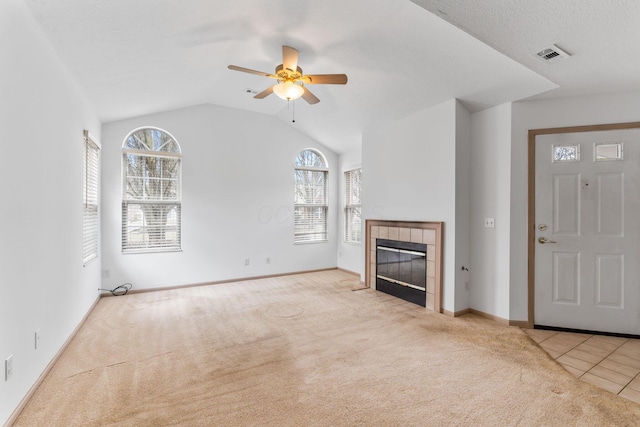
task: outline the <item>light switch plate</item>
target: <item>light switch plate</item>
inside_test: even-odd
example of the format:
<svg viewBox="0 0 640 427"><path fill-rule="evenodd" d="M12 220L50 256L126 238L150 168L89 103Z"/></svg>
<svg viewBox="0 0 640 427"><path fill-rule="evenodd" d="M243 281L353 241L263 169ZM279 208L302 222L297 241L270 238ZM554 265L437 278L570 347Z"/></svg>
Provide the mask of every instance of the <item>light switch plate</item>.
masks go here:
<svg viewBox="0 0 640 427"><path fill-rule="evenodd" d="M5 359L5 381L8 381L11 377L13 373L13 355L11 355Z"/></svg>
<svg viewBox="0 0 640 427"><path fill-rule="evenodd" d="M495 228L495 219L493 218L485 218L484 221L484 227L487 228Z"/></svg>

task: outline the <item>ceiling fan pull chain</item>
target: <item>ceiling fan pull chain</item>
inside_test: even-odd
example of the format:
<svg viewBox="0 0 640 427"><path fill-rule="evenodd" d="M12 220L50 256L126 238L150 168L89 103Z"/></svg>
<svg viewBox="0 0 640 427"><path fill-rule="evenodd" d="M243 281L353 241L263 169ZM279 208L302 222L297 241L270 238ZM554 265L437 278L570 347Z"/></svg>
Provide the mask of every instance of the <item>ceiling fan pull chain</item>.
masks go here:
<svg viewBox="0 0 640 427"><path fill-rule="evenodd" d="M291 102L292 106L292 123L295 123L295 100L293 101L288 101Z"/></svg>

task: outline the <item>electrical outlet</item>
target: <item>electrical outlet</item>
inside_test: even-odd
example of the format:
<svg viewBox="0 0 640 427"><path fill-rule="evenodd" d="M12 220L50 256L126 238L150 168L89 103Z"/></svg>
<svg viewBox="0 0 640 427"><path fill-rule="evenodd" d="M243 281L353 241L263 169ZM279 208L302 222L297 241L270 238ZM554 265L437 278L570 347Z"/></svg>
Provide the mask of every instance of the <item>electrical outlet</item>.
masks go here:
<svg viewBox="0 0 640 427"><path fill-rule="evenodd" d="M40 329L37 329L34 334L34 348L37 350L39 346L40 336Z"/></svg>
<svg viewBox="0 0 640 427"><path fill-rule="evenodd" d="M487 228L495 228L495 219L493 218L485 218L484 221L484 227Z"/></svg>
<svg viewBox="0 0 640 427"><path fill-rule="evenodd" d="M271 263L271 259L270 257L266 257L265 262L266 264L270 264Z"/></svg>
<svg viewBox="0 0 640 427"><path fill-rule="evenodd" d="M244 264L245 266L249 266L250 264L250 260L251 259L248 258L244 259Z"/></svg>
<svg viewBox="0 0 640 427"><path fill-rule="evenodd" d="M5 381L9 380L13 374L13 355L11 355L5 359Z"/></svg>

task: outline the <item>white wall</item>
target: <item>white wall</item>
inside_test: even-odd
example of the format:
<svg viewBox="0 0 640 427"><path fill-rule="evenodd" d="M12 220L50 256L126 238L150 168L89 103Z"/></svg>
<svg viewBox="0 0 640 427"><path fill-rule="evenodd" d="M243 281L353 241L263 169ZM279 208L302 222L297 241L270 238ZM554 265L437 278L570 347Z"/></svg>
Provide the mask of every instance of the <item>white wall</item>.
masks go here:
<svg viewBox="0 0 640 427"><path fill-rule="evenodd" d="M527 191L527 137L529 129L533 129L640 121L640 92L520 102L514 103L512 111L511 192L510 206L511 210L510 244L512 253L510 277L511 284L510 307L510 319L515 320L527 320L527 208L528 204Z"/></svg>
<svg viewBox="0 0 640 427"><path fill-rule="evenodd" d="M473 142L471 146L471 179L472 185L471 198L471 237L470 241L471 255L471 263L469 275L470 305L474 309L506 319L510 316L509 307L510 284L509 280L510 262L510 222L511 126L511 104L507 103L472 114L472 128ZM495 228L484 228L484 218L495 218Z"/></svg>
<svg viewBox="0 0 640 427"><path fill-rule="evenodd" d="M455 110L455 183L455 264L454 268L455 276L455 300L454 313L469 308L469 290L467 285L471 271L469 268L471 255L470 250L471 189L471 115L462 105L459 101L456 101ZM463 266L470 271L462 270Z"/></svg>
<svg viewBox="0 0 640 427"><path fill-rule="evenodd" d="M100 136L100 123L78 88L37 26L21 0L1 0L0 6L0 135L3 157L0 179L4 182L2 207L0 211L0 233L2 237L0 248L0 333L0 425L5 422L96 300L100 283L100 257L82 268L82 194L83 130L87 129L96 136ZM4 359L13 354L14 372L9 381L4 381ZM40 329L40 348L34 349L34 331Z"/></svg>
<svg viewBox="0 0 640 427"><path fill-rule="evenodd" d="M337 263L338 267L361 275L361 280L364 281L364 263L363 259L364 251L364 243L359 244L345 243L343 238L344 222L344 216L342 208L344 201L344 172L362 167L362 150L359 148L349 152L341 154L339 158L339 170L340 174L339 191L339 206L341 210L338 214L338 225L339 235L337 252ZM364 223L363 225L363 238L364 236ZM363 180L367 178L363 175Z"/></svg>
<svg viewBox="0 0 640 427"><path fill-rule="evenodd" d="M335 267L337 242L340 237L337 216L340 211L338 183L340 175L337 155L274 117L211 105L201 105L188 108L109 123L103 126L103 177L102 185L104 210L102 224L103 246L103 287L111 288L126 282L132 283L135 289L162 287ZM140 254L121 254L121 152L124 139L132 130L143 126L159 127L171 133L181 146L183 154L182 252ZM329 243L293 245L293 162L298 153L305 148L316 148L326 156L329 164ZM250 258L250 266L244 266L244 258ZM271 264L265 264L266 256L271 258ZM109 278L104 277L108 269Z"/></svg>
<svg viewBox="0 0 640 427"><path fill-rule="evenodd" d="M444 231L443 308L449 311L455 311L455 234L456 136L456 100L451 100L439 105L404 118L381 130L365 132L362 143L363 185L363 215L364 219L419 221L445 221Z"/></svg>

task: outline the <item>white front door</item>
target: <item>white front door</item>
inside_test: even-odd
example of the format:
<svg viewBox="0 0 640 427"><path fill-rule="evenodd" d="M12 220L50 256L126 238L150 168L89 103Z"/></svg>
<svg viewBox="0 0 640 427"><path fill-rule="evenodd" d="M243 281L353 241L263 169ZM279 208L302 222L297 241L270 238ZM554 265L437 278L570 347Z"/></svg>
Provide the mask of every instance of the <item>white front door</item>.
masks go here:
<svg viewBox="0 0 640 427"><path fill-rule="evenodd" d="M541 325L595 331L634 334L640 333L640 129L563 133L536 136L535 151L535 277L534 324Z"/></svg>

